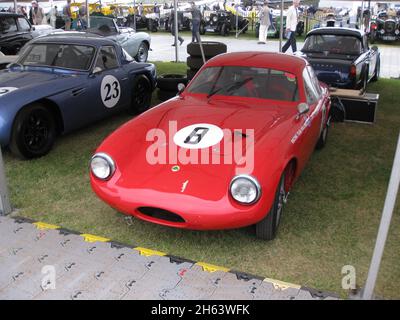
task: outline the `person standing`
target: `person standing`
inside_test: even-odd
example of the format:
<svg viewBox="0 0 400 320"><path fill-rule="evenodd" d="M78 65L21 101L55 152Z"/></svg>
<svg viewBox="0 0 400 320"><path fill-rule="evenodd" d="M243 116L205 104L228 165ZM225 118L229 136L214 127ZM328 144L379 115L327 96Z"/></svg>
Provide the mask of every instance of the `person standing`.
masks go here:
<svg viewBox="0 0 400 320"><path fill-rule="evenodd" d="M34 25L37 25L44 24L45 16L42 8L40 7L39 6L37 1L33 1L35 2L32 2L32 20Z"/></svg>
<svg viewBox="0 0 400 320"><path fill-rule="evenodd" d="M200 25L202 17L201 11L199 9L195 4L194 2L191 2L191 10L190 10L192 14L192 42L199 42Z"/></svg>
<svg viewBox="0 0 400 320"><path fill-rule="evenodd" d="M67 0L67 4L64 6L63 11L63 16L65 23L65 29L66 31L71 30L72 15L71 10L71 0Z"/></svg>
<svg viewBox="0 0 400 320"><path fill-rule="evenodd" d="M57 7L55 6L56 7L52 7L49 14L50 18L50 25L54 28L56 28L57 12Z"/></svg>
<svg viewBox="0 0 400 320"><path fill-rule="evenodd" d="M293 5L289 7L286 18L286 26L287 40L285 44L282 49L282 52L286 52L289 47L290 45L293 53L297 51L296 39L295 36L298 20L298 13L297 9L299 5L300 0L293 0Z"/></svg>
<svg viewBox="0 0 400 320"><path fill-rule="evenodd" d="M138 15L141 16L143 15L144 8L142 2L140 2L138 8Z"/></svg>
<svg viewBox="0 0 400 320"><path fill-rule="evenodd" d="M172 35L174 38L174 44L173 42L172 46L176 46L175 35L175 8L171 10L171 15L169 19L170 30ZM178 39L180 43L181 46L184 41L184 39L180 36L178 34Z"/></svg>
<svg viewBox="0 0 400 320"><path fill-rule="evenodd" d="M259 39L258 44L265 44L267 39L268 29L271 24L270 15L270 10L268 6L268 1L266 0L261 11L260 16L259 23L260 21L259 32Z"/></svg>

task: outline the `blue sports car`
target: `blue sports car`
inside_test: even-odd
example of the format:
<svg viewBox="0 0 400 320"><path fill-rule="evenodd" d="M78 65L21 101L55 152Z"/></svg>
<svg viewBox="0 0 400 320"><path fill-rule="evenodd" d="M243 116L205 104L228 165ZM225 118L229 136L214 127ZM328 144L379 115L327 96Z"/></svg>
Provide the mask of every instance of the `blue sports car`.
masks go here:
<svg viewBox="0 0 400 320"><path fill-rule="evenodd" d="M153 64L136 62L116 41L95 35L66 32L33 39L22 49L18 60L10 65L8 69L0 71L0 146L9 146L13 153L23 158L31 158L43 156L51 150L57 134L66 133L125 109L133 114L142 112L149 108L152 94L156 84L156 70Z"/></svg>

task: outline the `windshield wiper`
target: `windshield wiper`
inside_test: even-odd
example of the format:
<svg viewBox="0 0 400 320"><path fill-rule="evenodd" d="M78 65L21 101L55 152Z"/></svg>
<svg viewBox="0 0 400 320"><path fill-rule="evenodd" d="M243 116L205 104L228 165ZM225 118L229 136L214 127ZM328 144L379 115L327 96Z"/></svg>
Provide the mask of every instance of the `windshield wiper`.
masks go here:
<svg viewBox="0 0 400 320"><path fill-rule="evenodd" d="M236 90L243 86L244 85L248 82L254 79L252 78L254 77L250 77L238 82L236 82L230 86L229 86L227 90L226 90L228 93L234 90ZM210 98L217 93L221 91L225 87L221 87L209 93L207 96L208 100Z"/></svg>

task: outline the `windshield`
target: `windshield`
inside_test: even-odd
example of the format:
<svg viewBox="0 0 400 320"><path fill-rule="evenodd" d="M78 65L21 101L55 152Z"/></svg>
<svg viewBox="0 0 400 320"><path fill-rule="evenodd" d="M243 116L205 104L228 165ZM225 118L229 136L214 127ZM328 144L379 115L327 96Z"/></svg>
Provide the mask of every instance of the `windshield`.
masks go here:
<svg viewBox="0 0 400 320"><path fill-rule="evenodd" d="M117 31L114 22L113 18L108 17L96 16L91 16L90 19L90 29L97 29L102 32L107 33L116 33Z"/></svg>
<svg viewBox="0 0 400 320"><path fill-rule="evenodd" d="M32 44L27 47L22 57L17 62L25 66L39 66L56 67L76 70L85 71L89 70L94 55L95 49L94 47L81 45L61 44Z"/></svg>
<svg viewBox="0 0 400 320"><path fill-rule="evenodd" d="M200 93L207 94L208 98L213 95L238 96L251 98L268 99L288 101L298 101L298 87L295 75L287 72L264 68L235 66L226 66L222 67L209 67L205 69L194 79L186 92L193 93Z"/></svg>
<svg viewBox="0 0 400 320"><path fill-rule="evenodd" d="M322 35L321 34L308 36L306 40L302 50L304 52L326 52L330 53L339 54L353 55L360 54L362 50L362 44L360 40L356 37L351 36L331 35Z"/></svg>

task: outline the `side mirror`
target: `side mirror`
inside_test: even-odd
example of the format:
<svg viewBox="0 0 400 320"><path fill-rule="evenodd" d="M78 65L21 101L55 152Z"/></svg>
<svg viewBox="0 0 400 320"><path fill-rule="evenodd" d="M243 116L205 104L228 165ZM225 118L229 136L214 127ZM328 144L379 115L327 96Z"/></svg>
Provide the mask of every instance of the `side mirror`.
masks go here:
<svg viewBox="0 0 400 320"><path fill-rule="evenodd" d="M302 115L308 113L310 109L308 104L304 103L300 103L297 107L298 112L297 119Z"/></svg>
<svg viewBox="0 0 400 320"><path fill-rule="evenodd" d="M181 94L185 89L185 85L182 83L178 83L177 87L178 91L178 94Z"/></svg>
<svg viewBox="0 0 400 320"><path fill-rule="evenodd" d="M103 70L99 67L95 67L91 73L91 75L95 75L101 73Z"/></svg>

